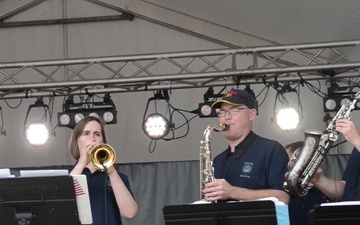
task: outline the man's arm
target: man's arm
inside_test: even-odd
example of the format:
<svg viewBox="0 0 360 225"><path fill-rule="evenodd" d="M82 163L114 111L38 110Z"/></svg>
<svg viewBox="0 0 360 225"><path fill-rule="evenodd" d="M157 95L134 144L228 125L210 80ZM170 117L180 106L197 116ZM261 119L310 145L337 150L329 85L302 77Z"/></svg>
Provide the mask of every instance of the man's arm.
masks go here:
<svg viewBox="0 0 360 225"><path fill-rule="evenodd" d="M325 195L330 198L334 200L341 200L343 199L343 195L346 182L344 181L338 181L327 177L323 174L321 169L320 168L311 181L312 184L317 188Z"/></svg>
<svg viewBox="0 0 360 225"><path fill-rule="evenodd" d="M290 196L284 191L272 189L252 190L244 188L232 186L224 179L219 179L206 185L206 187L204 190L204 194L208 201L227 200L227 199L240 200L255 200L268 197L274 197L278 198L278 200L287 204L290 202Z"/></svg>
<svg viewBox="0 0 360 225"><path fill-rule="evenodd" d="M286 203L284 204L289 204L290 200L290 196L284 191L276 190L272 189L254 190L243 188L237 187L233 187L233 190L230 195L232 199L243 200L254 200L269 197L275 197L280 201Z"/></svg>

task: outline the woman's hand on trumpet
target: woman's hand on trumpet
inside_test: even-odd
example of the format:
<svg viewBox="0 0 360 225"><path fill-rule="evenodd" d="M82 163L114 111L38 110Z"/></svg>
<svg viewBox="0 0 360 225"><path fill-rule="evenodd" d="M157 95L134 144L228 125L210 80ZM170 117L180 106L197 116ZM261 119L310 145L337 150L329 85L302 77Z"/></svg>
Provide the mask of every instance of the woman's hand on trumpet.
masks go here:
<svg viewBox="0 0 360 225"><path fill-rule="evenodd" d="M78 164L84 165L85 168L90 162L90 156L91 150L96 144L96 142L92 142L88 141L90 142L85 142L84 146L79 146L80 148L80 157L78 161Z"/></svg>

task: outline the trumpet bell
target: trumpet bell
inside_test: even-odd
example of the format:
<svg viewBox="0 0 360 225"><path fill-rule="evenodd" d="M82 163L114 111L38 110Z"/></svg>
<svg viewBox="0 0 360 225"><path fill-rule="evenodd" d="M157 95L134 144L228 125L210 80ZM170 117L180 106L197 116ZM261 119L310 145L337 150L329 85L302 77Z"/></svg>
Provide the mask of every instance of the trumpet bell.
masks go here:
<svg viewBox="0 0 360 225"><path fill-rule="evenodd" d="M90 159L93 164L101 171L103 171L113 165L116 159L116 155L115 151L110 145L106 144L98 144L92 148L90 155Z"/></svg>

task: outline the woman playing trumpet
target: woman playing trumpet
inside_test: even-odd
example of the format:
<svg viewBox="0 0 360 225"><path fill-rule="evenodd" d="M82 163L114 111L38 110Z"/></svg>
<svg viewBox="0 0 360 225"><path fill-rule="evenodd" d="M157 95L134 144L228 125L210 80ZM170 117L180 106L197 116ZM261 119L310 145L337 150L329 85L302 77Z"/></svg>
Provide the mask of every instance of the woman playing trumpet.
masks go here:
<svg viewBox="0 0 360 225"><path fill-rule="evenodd" d="M104 122L100 119L96 117L89 116L84 118L78 122L74 129L70 144L70 154L77 161L70 174L75 175L84 174L87 178L93 221L93 225L117 225L122 224L121 218L131 220L137 215L138 207L134 199L127 176L117 171L112 164L105 172L94 165L90 158L91 152L94 146L107 142L104 126ZM104 190L106 186L106 191Z"/></svg>

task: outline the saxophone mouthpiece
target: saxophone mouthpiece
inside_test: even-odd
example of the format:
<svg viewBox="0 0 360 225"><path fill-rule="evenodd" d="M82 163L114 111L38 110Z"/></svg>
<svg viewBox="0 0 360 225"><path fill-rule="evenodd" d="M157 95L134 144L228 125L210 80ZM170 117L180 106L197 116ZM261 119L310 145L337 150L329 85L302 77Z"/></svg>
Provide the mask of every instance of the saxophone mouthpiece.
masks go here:
<svg viewBox="0 0 360 225"><path fill-rule="evenodd" d="M229 129L229 125L227 124L220 124L220 131L223 132L228 130Z"/></svg>

